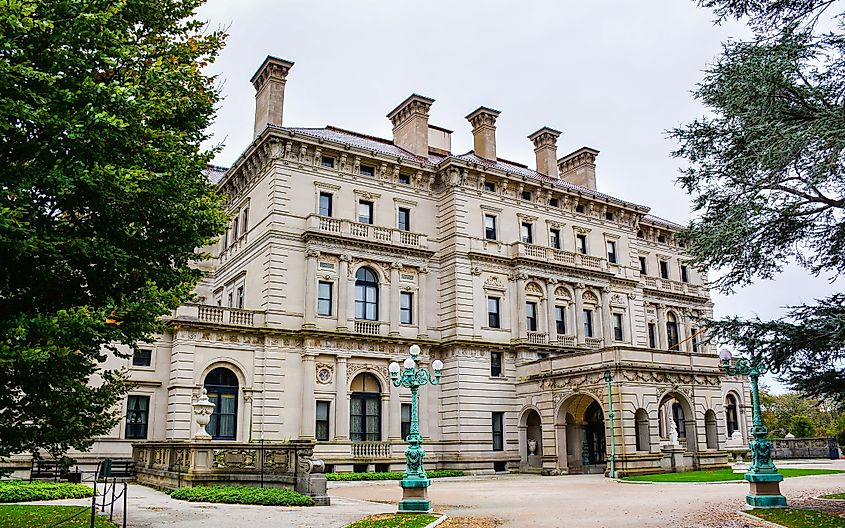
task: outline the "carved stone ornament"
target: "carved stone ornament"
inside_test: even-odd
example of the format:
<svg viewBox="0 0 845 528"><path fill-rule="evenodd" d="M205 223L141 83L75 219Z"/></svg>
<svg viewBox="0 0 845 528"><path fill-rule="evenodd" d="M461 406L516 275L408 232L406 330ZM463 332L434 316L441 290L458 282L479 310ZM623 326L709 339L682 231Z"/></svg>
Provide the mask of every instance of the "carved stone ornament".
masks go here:
<svg viewBox="0 0 845 528"><path fill-rule="evenodd" d="M321 363L316 364L316 381L321 384L328 384L332 382L333 378L333 366L329 364Z"/></svg>
<svg viewBox="0 0 845 528"><path fill-rule="evenodd" d="M536 283L532 282L531 282L526 285L525 290L526 293L533 294L542 295L543 291L542 290Z"/></svg>
<svg viewBox="0 0 845 528"><path fill-rule="evenodd" d="M560 286L555 289L555 296L558 298L566 300L570 300L571 299L570 295L568 291L565 287L561 286Z"/></svg>
<svg viewBox="0 0 845 528"><path fill-rule="evenodd" d="M482 272L482 270L480 266L472 266L470 270L471 274L477 276L481 274Z"/></svg>
<svg viewBox="0 0 845 528"><path fill-rule="evenodd" d="M582 296L583 303L584 302L591 303L598 303L598 299L594 293L590 291L585 291Z"/></svg>
<svg viewBox="0 0 845 528"><path fill-rule="evenodd" d="M618 294L614 294L611 298L610 301L610 305L618 307L625 308L627 307L627 303L622 296L623 295Z"/></svg>
<svg viewBox="0 0 845 528"><path fill-rule="evenodd" d="M501 281L498 276L494 275L490 275L485 281L484 286L487 289L494 289L505 290L505 285Z"/></svg>

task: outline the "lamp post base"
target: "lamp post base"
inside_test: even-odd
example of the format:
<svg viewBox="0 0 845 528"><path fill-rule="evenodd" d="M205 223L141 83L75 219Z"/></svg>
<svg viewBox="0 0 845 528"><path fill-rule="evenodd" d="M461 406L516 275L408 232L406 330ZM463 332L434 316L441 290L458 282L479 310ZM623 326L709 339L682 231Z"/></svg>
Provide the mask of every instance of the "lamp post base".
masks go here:
<svg viewBox="0 0 845 528"><path fill-rule="evenodd" d="M746 497L746 503L753 508L787 508L787 503L786 498L780 493L779 484L783 480L783 476L777 473L769 474L756 474L746 473L745 478L750 484L750 492Z"/></svg>
<svg viewBox="0 0 845 528"><path fill-rule="evenodd" d="M403 497L399 504L399 513L431 513L431 504L427 497L427 490L430 484L430 479L404 479L399 483L403 490Z"/></svg>

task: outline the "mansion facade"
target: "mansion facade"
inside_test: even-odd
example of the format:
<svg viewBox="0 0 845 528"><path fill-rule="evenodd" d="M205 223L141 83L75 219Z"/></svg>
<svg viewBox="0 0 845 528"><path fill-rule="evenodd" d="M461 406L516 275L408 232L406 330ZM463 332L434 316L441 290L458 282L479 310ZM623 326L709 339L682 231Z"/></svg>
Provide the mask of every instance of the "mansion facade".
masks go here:
<svg viewBox="0 0 845 528"><path fill-rule="evenodd" d="M612 451L618 475L725 465L727 447L747 441L751 407L746 384L721 372L716 350L704 341L695 321L713 312L703 275L685 262L684 241L677 236L680 226L648 214L649 208L606 195L596 190L596 150L586 147L558 158L556 142L560 132L545 126L529 136L537 153L535 168L496 157L496 110L482 106L468 115L475 148L464 155L451 152L451 131L429 124L430 98L413 94L387 115L394 127L392 140L332 127L302 128L283 125L285 83L293 63L268 56L251 80L256 90L255 139L229 169L210 167L209 174L227 198L232 224L216 246L202 249L214 257L199 264L208 272L194 303L182 305L168 321L168 331L126 360L110 359L111 366L126 366L137 384L124 403L125 421L93 447L97 454L128 457L133 441L189 439L196 431L192 407L204 387L216 408L207 429L215 440L242 442L316 440L315 454L333 471L397 470L404 467L404 439L410 426L410 391L391 385L388 363L404 360L412 343L421 346L421 365L443 361L441 384L420 389L420 423L428 467L477 471L525 470L555 474L605 471ZM674 428L679 442L669 443Z"/></svg>

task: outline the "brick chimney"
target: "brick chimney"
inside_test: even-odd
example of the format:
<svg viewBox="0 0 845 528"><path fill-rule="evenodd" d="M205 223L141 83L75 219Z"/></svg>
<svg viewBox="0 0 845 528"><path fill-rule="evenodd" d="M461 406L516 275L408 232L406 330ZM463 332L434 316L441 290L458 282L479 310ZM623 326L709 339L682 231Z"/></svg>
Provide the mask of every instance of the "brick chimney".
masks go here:
<svg viewBox="0 0 845 528"><path fill-rule="evenodd" d="M250 80L256 91L255 123L254 128L254 137L258 137L268 124L282 126L284 95L287 74L294 63L289 61L271 56L268 56Z"/></svg>
<svg viewBox="0 0 845 528"><path fill-rule="evenodd" d="M395 145L409 151L416 156L428 157L429 149L429 128L428 121L430 108L434 100L424 96L412 94L387 115L393 125L393 141Z"/></svg>
<svg viewBox="0 0 845 528"><path fill-rule="evenodd" d="M527 137L534 143L536 160L536 171L545 175L558 178L558 167L556 159L556 142L561 132L548 127L543 127Z"/></svg>
<svg viewBox="0 0 845 528"><path fill-rule="evenodd" d="M495 161L497 159L496 152L495 122L500 113L499 111L486 107L481 106L465 117L473 127L472 131L474 139L474 153L478 156L482 158Z"/></svg>
<svg viewBox="0 0 845 528"><path fill-rule="evenodd" d="M583 147L561 158L557 161L561 179L573 184L588 188L592 190L596 190L596 170L595 160L600 151L587 147Z"/></svg>

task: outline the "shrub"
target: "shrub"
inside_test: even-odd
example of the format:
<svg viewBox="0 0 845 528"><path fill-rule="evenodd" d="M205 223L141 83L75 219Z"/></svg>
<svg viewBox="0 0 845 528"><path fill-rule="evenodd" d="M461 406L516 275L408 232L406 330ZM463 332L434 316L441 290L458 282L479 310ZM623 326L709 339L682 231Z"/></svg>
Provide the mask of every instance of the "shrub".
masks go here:
<svg viewBox="0 0 845 528"><path fill-rule="evenodd" d="M311 506L315 504L311 498L289 489L275 488L265 488L241 486L210 486L208 487L189 487L176 489L169 492L170 496L175 499L193 502L203 502L241 504L277 506Z"/></svg>
<svg viewBox="0 0 845 528"><path fill-rule="evenodd" d="M375 480L401 480L403 476L403 472L395 471L393 472L374 472L356 473L352 472L344 473L327 473L326 478L330 481L352 481ZM464 471L458 470L429 470L426 475L430 478L455 477L464 476Z"/></svg>
<svg viewBox="0 0 845 528"><path fill-rule="evenodd" d="M79 484L62 483L30 482L18 480L0 481L0 503L65 499L74 499L90 497L93 493L92 488Z"/></svg>

